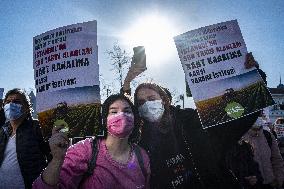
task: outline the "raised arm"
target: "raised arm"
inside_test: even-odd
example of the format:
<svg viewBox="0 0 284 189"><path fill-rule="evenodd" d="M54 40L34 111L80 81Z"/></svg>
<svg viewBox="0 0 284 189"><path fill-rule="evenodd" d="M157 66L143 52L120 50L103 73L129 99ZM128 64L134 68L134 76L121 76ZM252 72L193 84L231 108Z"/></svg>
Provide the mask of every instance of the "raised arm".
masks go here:
<svg viewBox="0 0 284 189"><path fill-rule="evenodd" d="M49 144L52 156L53 157L46 168L43 172L41 177L43 182L48 185L51 186L55 186L58 182L61 168L65 157L66 151L68 147L69 141L67 136L63 133L59 132L63 127L59 126L53 129L51 138L49 140ZM41 184L37 184L37 180L32 188L42 188Z"/></svg>
<svg viewBox="0 0 284 189"><path fill-rule="evenodd" d="M45 183L49 185L55 185L58 183L61 167L63 163L68 146L69 142L68 138L64 133L58 132L64 127L58 126L53 129L51 138L49 140L49 144L53 158L44 171L42 175L42 178Z"/></svg>

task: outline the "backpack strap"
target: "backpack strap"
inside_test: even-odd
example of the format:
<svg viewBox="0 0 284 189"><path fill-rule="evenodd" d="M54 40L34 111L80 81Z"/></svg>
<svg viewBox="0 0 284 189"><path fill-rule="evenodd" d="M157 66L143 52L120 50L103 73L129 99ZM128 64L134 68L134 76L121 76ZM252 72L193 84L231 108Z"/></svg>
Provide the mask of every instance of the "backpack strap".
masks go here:
<svg viewBox="0 0 284 189"><path fill-rule="evenodd" d="M88 163L88 167L86 172L84 173L82 181L86 178L92 175L93 174L93 170L95 169L97 157L99 149L98 140L95 138L93 138L92 145L92 154L91 159ZM143 174L145 179L147 178L147 172L144 166L144 163L140 148L136 145L134 145L134 153L135 153L138 160L139 165L141 170Z"/></svg>
<svg viewBox="0 0 284 189"><path fill-rule="evenodd" d="M136 154L137 159L139 164L139 166L144 176L145 180L147 179L147 172L145 168L143 158L141 153L141 149L136 145L134 145L134 149L133 149L135 154Z"/></svg>
<svg viewBox="0 0 284 189"><path fill-rule="evenodd" d="M98 149L98 143L99 143L97 139L94 137L91 143L92 151L92 153L90 161L88 163L87 171L84 173L80 182L79 186L81 186L85 179L92 175L95 167L96 166L96 162L97 156L99 150Z"/></svg>
<svg viewBox="0 0 284 189"><path fill-rule="evenodd" d="M95 138L93 138L93 140L91 144L92 146L92 154L91 159L88 163L88 168L84 175L84 177L87 177L92 175L93 173L93 171L96 165L96 163L98 152L99 151L98 148L99 148L98 145L98 140Z"/></svg>
<svg viewBox="0 0 284 189"><path fill-rule="evenodd" d="M80 183L79 186L83 183L85 179L94 174L93 173L93 172L96 166L96 163L99 149L98 151L98 140L95 138L94 137L92 143L91 141L92 150L92 154L91 159L88 163L88 167L86 172L84 173Z"/></svg>
<svg viewBox="0 0 284 189"><path fill-rule="evenodd" d="M263 130L263 133L265 137L270 148L272 147L272 137L269 131Z"/></svg>

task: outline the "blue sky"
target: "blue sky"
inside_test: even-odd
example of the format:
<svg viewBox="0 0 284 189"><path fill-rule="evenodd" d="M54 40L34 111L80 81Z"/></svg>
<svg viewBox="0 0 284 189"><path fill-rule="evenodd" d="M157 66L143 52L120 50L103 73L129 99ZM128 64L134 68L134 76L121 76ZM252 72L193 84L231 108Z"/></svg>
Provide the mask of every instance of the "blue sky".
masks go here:
<svg viewBox="0 0 284 189"><path fill-rule="evenodd" d="M32 60L32 37L61 26L93 20L98 20L98 39L100 72L105 79L105 83L110 83L114 80L109 60L105 51L111 48L116 41L131 54L134 43L125 40L125 32L148 16L153 14L164 19L170 26L172 30L172 37L193 29L230 20L237 19L248 49L253 52L254 56L268 76L268 86L275 87L279 84L280 74L284 78L284 52L284 0L273 0L269 1L261 0L242 1L238 0L231 1L227 0L158 0L154 1L122 0L86 0L82 1L62 0L52 0L48 1L32 0L27 1L17 0L12 1L6 0L0 0L0 37L0 71L0 88L5 88L6 91L15 87L19 87L28 89L34 88ZM185 92L184 76L175 46L171 37L167 45L155 46L157 48L146 48L148 70L145 73L145 78L150 78L174 91L178 94ZM150 33L162 28L162 23L156 27L149 28ZM163 32L168 32L166 27Z"/></svg>

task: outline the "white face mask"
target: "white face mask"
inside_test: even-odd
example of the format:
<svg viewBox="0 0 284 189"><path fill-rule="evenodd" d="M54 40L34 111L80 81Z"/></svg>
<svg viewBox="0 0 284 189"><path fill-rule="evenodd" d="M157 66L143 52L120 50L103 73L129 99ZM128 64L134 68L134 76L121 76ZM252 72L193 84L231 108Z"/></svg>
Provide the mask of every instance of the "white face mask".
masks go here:
<svg viewBox="0 0 284 189"><path fill-rule="evenodd" d="M156 122L160 120L163 114L165 109L164 108L163 103L162 105L162 100L155 100L153 101L147 101L142 105L141 105L138 109L140 116L150 122Z"/></svg>

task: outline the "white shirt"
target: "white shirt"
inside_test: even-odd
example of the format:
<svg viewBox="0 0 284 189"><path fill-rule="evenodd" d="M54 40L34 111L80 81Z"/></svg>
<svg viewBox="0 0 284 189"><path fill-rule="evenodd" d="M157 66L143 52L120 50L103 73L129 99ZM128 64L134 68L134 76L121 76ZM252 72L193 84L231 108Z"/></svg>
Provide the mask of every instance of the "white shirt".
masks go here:
<svg viewBox="0 0 284 189"><path fill-rule="evenodd" d="M15 189L25 189L24 181L22 176L17 157L16 148L16 135L15 135L11 137L10 136L4 153L4 158L2 164L0 168L0 188Z"/></svg>

